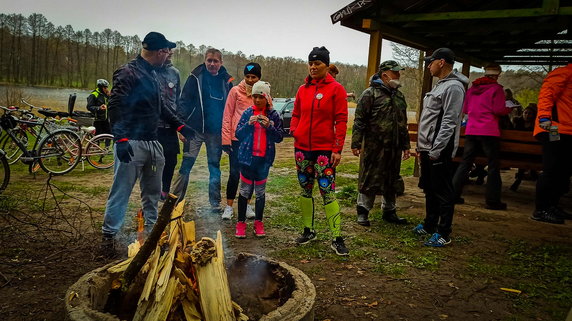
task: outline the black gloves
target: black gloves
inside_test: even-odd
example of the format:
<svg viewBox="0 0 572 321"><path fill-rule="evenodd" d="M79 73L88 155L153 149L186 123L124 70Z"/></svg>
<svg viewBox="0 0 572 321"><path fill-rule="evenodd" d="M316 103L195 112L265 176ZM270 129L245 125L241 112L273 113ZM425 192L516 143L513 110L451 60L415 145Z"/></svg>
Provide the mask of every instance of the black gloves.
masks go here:
<svg viewBox="0 0 572 321"><path fill-rule="evenodd" d="M189 127L185 125L180 127L179 131L187 140L191 139L195 137L195 131L193 130Z"/></svg>
<svg viewBox="0 0 572 321"><path fill-rule="evenodd" d="M230 145L222 145L222 150L226 153L230 155L232 152L232 146Z"/></svg>
<svg viewBox="0 0 572 321"><path fill-rule="evenodd" d="M131 156L135 156L132 148L127 140L123 140L125 141L118 142L114 145L116 145L116 149L117 157L122 163L129 163L131 160Z"/></svg>

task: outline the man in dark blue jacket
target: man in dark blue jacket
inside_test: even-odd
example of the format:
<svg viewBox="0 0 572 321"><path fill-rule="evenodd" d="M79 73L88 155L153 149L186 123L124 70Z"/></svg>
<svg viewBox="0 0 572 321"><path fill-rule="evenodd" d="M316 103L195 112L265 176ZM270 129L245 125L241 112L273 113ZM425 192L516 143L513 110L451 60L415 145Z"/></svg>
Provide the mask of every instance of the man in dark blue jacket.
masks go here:
<svg viewBox="0 0 572 321"><path fill-rule="evenodd" d="M115 142L115 162L113 183L108 197L102 229L103 235L102 251L105 256L115 256L114 238L123 223L132 189L138 178L140 179L141 201L147 230L151 229L157 220L159 199L161 190L161 178L164 162L163 150L157 139L158 120L161 119L173 126L189 140L193 135L193 130L185 125L170 108L164 108L160 91L161 86L157 73L167 58L169 51L177 45L167 40L161 33L149 32L142 42L143 48L139 56L115 71L113 77L113 86L109 106L109 114Z"/></svg>
<svg viewBox="0 0 572 321"><path fill-rule="evenodd" d="M206 51L204 63L196 67L189 76L182 91L178 108L179 114L183 116L186 124L194 129L197 133L194 138L186 142L184 146L182 164L174 184L173 192L182 200L185 195L190 173L203 142L206 146L208 167L210 175L209 180L209 200L212 210L216 212L220 212L221 190L221 181L220 162L222 151L222 143L221 139L222 121L227 96L232 86L232 78L223 66L222 54L218 49L211 48Z"/></svg>

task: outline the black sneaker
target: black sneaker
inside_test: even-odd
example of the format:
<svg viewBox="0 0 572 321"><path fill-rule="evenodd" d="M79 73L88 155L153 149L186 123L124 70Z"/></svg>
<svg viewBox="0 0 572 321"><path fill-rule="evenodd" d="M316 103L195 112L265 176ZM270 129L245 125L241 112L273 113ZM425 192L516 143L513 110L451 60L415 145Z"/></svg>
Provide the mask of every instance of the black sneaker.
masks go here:
<svg viewBox="0 0 572 321"><path fill-rule="evenodd" d="M342 237L336 237L336 239L332 241L331 248L335 251L337 255L341 256L345 256L349 255L349 251L345 245L344 241Z"/></svg>
<svg viewBox="0 0 572 321"><path fill-rule="evenodd" d="M361 206L358 205L356 209L357 209L357 222L359 225L366 226L370 226L370 222L368 218L369 211L365 208Z"/></svg>
<svg viewBox="0 0 572 321"><path fill-rule="evenodd" d="M538 221L554 224L564 224L564 219L558 216L554 208L551 208L547 210L536 210L531 217L531 219Z"/></svg>
<svg viewBox="0 0 572 321"><path fill-rule="evenodd" d="M300 245L305 244L311 241L316 238L316 234L315 231L311 230L308 228L304 228L304 230L302 234L296 240L296 242Z"/></svg>
<svg viewBox="0 0 572 321"><path fill-rule="evenodd" d="M115 245L116 241L113 235L103 234L97 258L100 259L114 259L119 257L119 254L115 248Z"/></svg>
<svg viewBox="0 0 572 321"><path fill-rule="evenodd" d="M507 208L507 204L502 202L495 203L491 203L487 202L485 206L486 209L493 210L506 210Z"/></svg>

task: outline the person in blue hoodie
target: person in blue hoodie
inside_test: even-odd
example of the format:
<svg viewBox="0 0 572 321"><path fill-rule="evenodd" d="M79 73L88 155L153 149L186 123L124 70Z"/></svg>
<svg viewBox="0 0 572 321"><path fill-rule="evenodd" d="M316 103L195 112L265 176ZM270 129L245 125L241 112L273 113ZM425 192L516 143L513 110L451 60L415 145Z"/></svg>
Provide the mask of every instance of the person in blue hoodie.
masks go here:
<svg viewBox="0 0 572 321"><path fill-rule="evenodd" d="M426 216L424 222L413 229L414 233L418 235L432 235L425 243L426 246L441 247L448 245L451 241L450 237L455 201L455 195L452 182L452 160L458 146L462 116L462 110L465 93L465 87L468 83L468 78L453 69L455 58L453 51L447 48L439 48L430 56L425 58L428 69L432 76L439 78L434 88L426 94L423 100L423 109L419 120L417 150L420 154L421 174L419 181L419 186L425 192Z"/></svg>

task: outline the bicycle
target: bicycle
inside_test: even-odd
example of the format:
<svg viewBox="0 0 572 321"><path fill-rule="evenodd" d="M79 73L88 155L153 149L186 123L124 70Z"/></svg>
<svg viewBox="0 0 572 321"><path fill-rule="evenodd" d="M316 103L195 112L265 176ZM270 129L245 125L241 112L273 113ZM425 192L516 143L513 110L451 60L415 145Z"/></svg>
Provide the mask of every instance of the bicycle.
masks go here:
<svg viewBox="0 0 572 321"><path fill-rule="evenodd" d="M85 159L92 167L99 169L106 169L112 167L114 163L113 144L114 146L113 135L109 134L103 134L95 135L95 127L91 126L80 126L75 119L70 118L69 121L77 125L81 141L82 146L86 146L82 150L82 163Z"/></svg>
<svg viewBox="0 0 572 321"><path fill-rule="evenodd" d="M20 117L16 118L17 127L13 129L13 133L23 145L28 146L31 139L33 140L38 139L38 132L36 131L36 127L41 126L41 120L30 111L25 110L21 110L16 107L9 107L16 112L20 113ZM16 143L6 134L0 138L0 148L5 151L5 156L9 164L11 165L17 162L23 153Z"/></svg>
<svg viewBox="0 0 572 321"><path fill-rule="evenodd" d="M15 110L0 106L4 111L4 115L0 116L0 126L12 141L16 144L23 154L19 159L25 164L29 164L29 171L32 172L36 161L44 171L53 175L62 175L67 173L77 166L81 158L82 147L81 146L81 140L78 134L68 129L59 129L52 131L48 128L48 123L47 119L58 116L63 117L67 117L67 113L55 112L51 110L37 107L31 105L22 100L31 107L39 109L39 113L45 116L38 133L39 138L44 131L48 134L41 139L36 139L31 150L17 138L13 131L17 126L16 118L11 115Z"/></svg>
<svg viewBox="0 0 572 321"><path fill-rule="evenodd" d="M5 152L1 149L0 150L0 195L5 190L9 182L10 178L10 169L6 156Z"/></svg>

